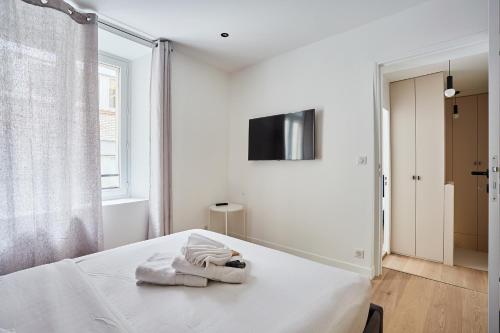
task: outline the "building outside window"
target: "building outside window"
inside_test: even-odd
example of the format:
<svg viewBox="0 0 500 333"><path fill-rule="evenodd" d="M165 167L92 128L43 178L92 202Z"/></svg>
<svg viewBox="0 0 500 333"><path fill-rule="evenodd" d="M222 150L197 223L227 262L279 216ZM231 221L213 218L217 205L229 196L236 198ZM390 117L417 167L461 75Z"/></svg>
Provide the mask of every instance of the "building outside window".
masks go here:
<svg viewBox="0 0 500 333"><path fill-rule="evenodd" d="M101 184L103 192L103 199L110 199L127 196L127 171L128 167L127 150L127 144L128 140L127 133L127 110L128 102L127 90L128 62L107 55L99 54L99 105L100 127L101 169Z"/></svg>

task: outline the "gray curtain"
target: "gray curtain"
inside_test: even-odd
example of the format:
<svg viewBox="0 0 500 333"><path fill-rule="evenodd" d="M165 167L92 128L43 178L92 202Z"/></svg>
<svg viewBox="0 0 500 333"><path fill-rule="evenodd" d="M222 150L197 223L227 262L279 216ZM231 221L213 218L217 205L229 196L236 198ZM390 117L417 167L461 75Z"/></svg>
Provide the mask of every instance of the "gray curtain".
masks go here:
<svg viewBox="0 0 500 333"><path fill-rule="evenodd" d="M148 238L153 238L169 234L172 230L172 204L171 181L172 168L171 153L172 140L171 121L170 80L170 43L167 41L158 41L152 51L150 99L151 111L150 130L151 134L150 149L150 184L149 207L149 221Z"/></svg>
<svg viewBox="0 0 500 333"><path fill-rule="evenodd" d="M21 269L70 257L74 257L97 251L102 242L99 134L98 109L97 27L95 16L90 15L83 25L66 13L53 9L29 4L19 0L0 0L0 248L0 275ZM67 5L59 0L49 0L51 4Z"/></svg>

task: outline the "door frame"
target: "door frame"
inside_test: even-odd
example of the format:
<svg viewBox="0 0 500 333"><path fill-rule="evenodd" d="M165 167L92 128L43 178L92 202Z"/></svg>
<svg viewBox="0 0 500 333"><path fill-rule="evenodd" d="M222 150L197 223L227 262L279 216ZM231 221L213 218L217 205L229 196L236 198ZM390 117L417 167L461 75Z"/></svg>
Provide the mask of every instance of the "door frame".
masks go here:
<svg viewBox="0 0 500 333"><path fill-rule="evenodd" d="M376 61L374 75L374 109L375 125L374 150L375 162L374 167L375 181L373 241L372 276L379 276L382 272L382 195L380 183L382 171L382 120L383 68L389 66L399 66L403 69L411 63L413 67L426 64L426 59L445 54L455 59L460 52L464 56L480 49L488 53L489 99L489 160L490 171L492 167L497 166L500 158L500 17L500 0L489 0L489 28L490 34L483 32L467 38L445 42L427 49L414 51L406 57ZM500 285L500 217L499 172L490 172L489 182L490 189L489 208L489 220L488 301L488 325L490 333L499 333Z"/></svg>
<svg viewBox="0 0 500 333"><path fill-rule="evenodd" d="M374 63L374 79L373 83L374 99L374 171L374 207L372 276L378 276L382 274L382 253L383 239L382 216L382 189L381 185L382 169L382 129L382 117L384 86L384 69L389 68L392 70L402 70L436 63L444 60L458 58L476 54L489 52L489 42L487 30L467 37L436 44L427 48L412 51L404 57L388 59L383 59ZM490 116L489 120L490 124L490 156L492 152L491 140L492 142L492 133L491 123L492 119L497 119L498 117L491 118L493 107L489 112ZM491 226L491 204L490 206L490 228ZM491 77L491 66L490 64L489 73L489 77ZM489 0L498 2L500 0ZM490 96L490 107L492 102Z"/></svg>
<svg viewBox="0 0 500 333"><path fill-rule="evenodd" d="M381 161L382 159L381 168L382 180L381 178L382 194L381 202L383 211L382 222L382 237L381 254L382 258L391 253L391 227L392 209L391 205L392 191L392 183L391 158L392 158L390 149L391 143L391 134L390 130L391 118L390 110L386 110L383 106L381 109ZM389 146L389 152L384 152L383 146ZM386 134L383 130L384 127L389 129ZM387 166L382 162L387 159L388 161ZM388 93L387 88L386 90L382 89L382 93ZM383 119L386 113L387 119ZM383 158L387 153L387 158ZM384 200L386 205L384 207Z"/></svg>
<svg viewBox="0 0 500 333"><path fill-rule="evenodd" d="M489 79L489 100L488 104L489 112L489 165L491 170L489 180L490 195L489 202L489 225L488 236L489 240L488 259L488 325L490 333L496 333L500 332L499 323L500 295L499 279L500 275L500 208L498 194L498 172L494 172L493 167L498 167L498 159L500 155L500 147L499 143L500 139L500 76L500 7L499 0L489 0L489 48L488 67Z"/></svg>

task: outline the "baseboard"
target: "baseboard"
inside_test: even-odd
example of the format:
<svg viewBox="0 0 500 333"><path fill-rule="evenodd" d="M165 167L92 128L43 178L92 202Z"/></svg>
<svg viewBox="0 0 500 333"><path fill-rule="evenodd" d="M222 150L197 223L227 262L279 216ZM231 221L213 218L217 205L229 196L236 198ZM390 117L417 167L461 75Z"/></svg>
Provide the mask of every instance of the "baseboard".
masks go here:
<svg viewBox="0 0 500 333"><path fill-rule="evenodd" d="M247 237L246 240L253 243L285 252L305 258L328 265L347 270L357 273L371 279L373 276L373 272L371 268L358 265L327 257L306 251L294 248L276 243L252 237ZM228 234L233 237L245 239L243 235L235 234Z"/></svg>

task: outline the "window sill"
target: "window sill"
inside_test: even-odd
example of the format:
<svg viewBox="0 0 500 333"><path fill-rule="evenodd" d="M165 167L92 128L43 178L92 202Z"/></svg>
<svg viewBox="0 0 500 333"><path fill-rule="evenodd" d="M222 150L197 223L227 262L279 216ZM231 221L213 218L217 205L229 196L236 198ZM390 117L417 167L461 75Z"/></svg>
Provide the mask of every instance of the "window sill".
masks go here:
<svg viewBox="0 0 500 333"><path fill-rule="evenodd" d="M103 207L107 206L111 206L125 204L148 201L148 199L142 198L124 198L120 199L116 199L104 200L102 201L102 205Z"/></svg>

